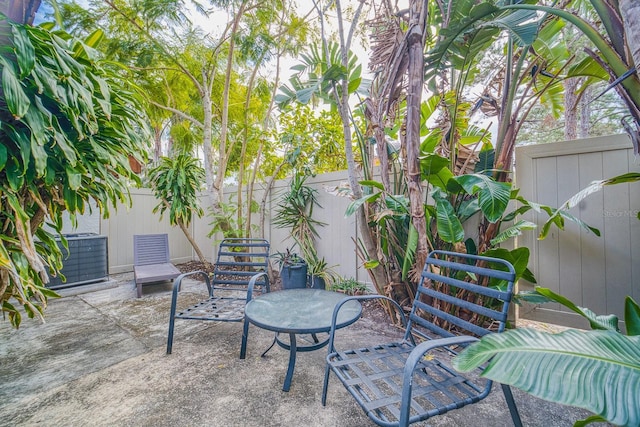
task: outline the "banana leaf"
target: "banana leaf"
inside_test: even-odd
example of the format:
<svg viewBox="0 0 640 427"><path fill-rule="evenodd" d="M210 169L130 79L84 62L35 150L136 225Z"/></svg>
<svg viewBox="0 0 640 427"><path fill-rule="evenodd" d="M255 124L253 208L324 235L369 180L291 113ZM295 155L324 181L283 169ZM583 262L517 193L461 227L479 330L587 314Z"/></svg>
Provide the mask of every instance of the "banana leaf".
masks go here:
<svg viewBox="0 0 640 427"><path fill-rule="evenodd" d="M482 375L490 379L519 388L539 398L558 403L584 408L614 424L625 426L640 426L640 400L637 395L640 382L640 336L627 336L611 331L586 331L570 330L557 334L551 334L529 329L517 329L500 334L490 334L470 346L453 359L453 367L465 373L489 362Z"/></svg>
<svg viewBox="0 0 640 427"><path fill-rule="evenodd" d="M640 336L640 307L629 295L625 299L625 320L627 332L627 335L632 336Z"/></svg>
<svg viewBox="0 0 640 427"><path fill-rule="evenodd" d="M499 220L504 213L510 200L511 192L511 185L507 183L498 182L487 176L480 174L469 174L456 177L455 179L465 190L469 194L477 195L480 208L489 221L493 223Z"/></svg>

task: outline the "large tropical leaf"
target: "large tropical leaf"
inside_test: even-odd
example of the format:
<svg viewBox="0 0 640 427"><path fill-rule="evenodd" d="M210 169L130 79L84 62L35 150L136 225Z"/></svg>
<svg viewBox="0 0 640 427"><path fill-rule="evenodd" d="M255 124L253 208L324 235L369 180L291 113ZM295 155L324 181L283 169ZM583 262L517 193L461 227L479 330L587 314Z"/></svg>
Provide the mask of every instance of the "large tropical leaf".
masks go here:
<svg viewBox="0 0 640 427"><path fill-rule="evenodd" d="M429 153L420 157L420 167L423 178L428 180L430 175L435 175L441 170L449 165L449 159L434 153Z"/></svg>
<svg viewBox="0 0 640 427"><path fill-rule="evenodd" d="M529 230L534 229L538 226L531 222L524 220L519 220L514 224L498 234L495 238L491 239L490 243L494 246L498 245L503 242L517 236L521 235L523 230Z"/></svg>
<svg viewBox="0 0 640 427"><path fill-rule="evenodd" d="M474 172L478 173L482 173L486 175L492 174L492 170L494 166L495 156L495 151L492 147L491 149L483 149L478 155L479 158L478 161L474 167Z"/></svg>
<svg viewBox="0 0 640 427"><path fill-rule="evenodd" d="M587 56L579 62L568 69L567 73L567 77L585 77L589 78L591 82L596 81L607 81L610 77L606 70L594 58Z"/></svg>
<svg viewBox="0 0 640 427"><path fill-rule="evenodd" d="M538 32L539 24L537 15L535 12L526 10L521 10L514 13L510 13L481 25L484 27L495 27L507 30L511 33L514 39L519 45L524 46L531 45L536 38Z"/></svg>
<svg viewBox="0 0 640 427"><path fill-rule="evenodd" d="M502 259L511 263L514 268L516 275L515 280L522 278L532 283L536 283L536 280L532 273L528 268L530 253L529 249L525 247L521 247L512 250L508 250L504 248L498 248L490 249L481 255ZM493 268L504 269L504 266L500 264L494 264Z"/></svg>
<svg viewBox="0 0 640 427"><path fill-rule="evenodd" d="M499 334L490 334L470 346L453 359L453 367L464 372L472 370L489 362L482 375L493 380L519 388L537 397L554 402L584 408L617 425L630 426L640 426L640 401L637 397L640 380L640 336L628 337L612 331L586 331L570 330L557 334L551 334L528 329L518 329Z"/></svg>
<svg viewBox="0 0 640 427"><path fill-rule="evenodd" d="M15 26L12 27L13 39L15 46L15 52L20 71L19 78L22 79L26 77L32 70L35 64L35 51L33 45L30 40L26 30L22 27Z"/></svg>
<svg viewBox="0 0 640 427"><path fill-rule="evenodd" d="M454 178L469 194L477 194L480 208L489 221L493 223L499 220L504 213L509 202L511 194L511 185L507 183L498 182L485 175L479 174L464 175Z"/></svg>
<svg viewBox="0 0 640 427"><path fill-rule="evenodd" d="M456 243L464 240L464 230L460 221L456 215L453 207L447 199L438 199L436 202L436 219L438 234L442 240L448 243Z"/></svg>
<svg viewBox="0 0 640 427"><path fill-rule="evenodd" d="M627 296L625 299L625 323L627 331L627 335L634 336L640 336L640 307L631 297Z"/></svg>
<svg viewBox="0 0 640 427"><path fill-rule="evenodd" d="M619 319L614 315L598 315L588 308L580 307L565 297L554 292L547 288L537 286L533 292L525 292L518 294L522 300L529 301L533 303L554 302L558 303L568 308L588 320L592 329L604 330L619 331L618 323Z"/></svg>
<svg viewBox="0 0 640 427"><path fill-rule="evenodd" d="M555 58L558 62L567 60L572 54L568 48L563 30L566 26L566 22L559 19L548 19L540 28L538 36L533 43L533 48L537 54L544 58Z"/></svg>
<svg viewBox="0 0 640 427"><path fill-rule="evenodd" d="M373 194L370 194L363 197L350 203L345 212L345 217L351 216L365 203L370 203L374 202L381 197L382 193L377 193Z"/></svg>
<svg viewBox="0 0 640 427"><path fill-rule="evenodd" d="M561 207L554 211L542 227L540 239L545 238L550 228L551 224L555 224L562 229L564 225L563 217L577 223L583 227L599 236L599 230L589 226L569 213L567 211L578 205L583 200L590 195L601 190L606 186L640 181L640 173L634 172L628 173L604 180L596 180L564 202Z"/></svg>
<svg viewBox="0 0 640 427"><path fill-rule="evenodd" d="M538 26L536 15L533 11L522 10L514 14L506 13L498 7L485 2L480 3L470 0L463 0L452 3L454 8L451 12L450 25L440 31L440 40L428 54L426 62L427 66L427 76L431 76L450 64L468 63L499 36L500 30L507 30L521 45L530 45L536 37Z"/></svg>
<svg viewBox="0 0 640 427"><path fill-rule="evenodd" d="M413 264L415 257L415 253L417 246L419 237L416 229L414 225L410 224L407 242L406 246L405 255L403 259L402 272L402 279L406 280L409 271Z"/></svg>
<svg viewBox="0 0 640 427"><path fill-rule="evenodd" d="M7 106L16 121L20 119L27 113L30 105L30 101L24 91L19 79L16 75L15 71L10 63L2 58L0 65L2 65L2 87Z"/></svg>

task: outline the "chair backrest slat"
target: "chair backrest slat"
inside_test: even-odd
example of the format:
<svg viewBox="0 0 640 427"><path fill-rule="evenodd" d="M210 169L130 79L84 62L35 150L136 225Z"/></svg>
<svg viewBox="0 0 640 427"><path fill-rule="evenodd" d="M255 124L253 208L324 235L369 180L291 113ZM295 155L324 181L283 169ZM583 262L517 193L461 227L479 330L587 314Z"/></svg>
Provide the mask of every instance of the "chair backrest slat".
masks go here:
<svg viewBox="0 0 640 427"><path fill-rule="evenodd" d="M511 271L506 271L491 269L485 267L479 266L476 264L453 262L436 258L430 258L428 261L430 266L431 265L437 266L443 268L449 268L467 271L472 273L504 280L509 280L513 277ZM498 259L480 256L464 254L469 261L483 261L485 262L490 259L496 260ZM501 264L505 265L508 269L509 267L503 260L499 260ZM435 251L432 254L438 253L443 254L447 251Z"/></svg>
<svg viewBox="0 0 640 427"><path fill-rule="evenodd" d="M144 235L134 235L134 266L169 263L170 261L169 249L168 242L168 234L146 234Z"/></svg>
<svg viewBox="0 0 640 427"><path fill-rule="evenodd" d="M507 293L497 289L494 289L450 277L444 276L426 271L427 272L423 272L423 277L430 280L443 283L451 287L463 289L471 292L492 298L503 300L509 297ZM471 279L471 277L467 277L467 279Z"/></svg>
<svg viewBox="0 0 640 427"><path fill-rule="evenodd" d="M454 315L433 307L427 304L421 303L416 304L419 308L432 316L445 321L450 325L454 326L459 329L462 329L474 335L483 336L490 332L489 330ZM433 328L434 322L421 322L421 324L430 330L435 331ZM413 316L412 319L415 323L417 320L417 316ZM447 334L444 336L452 336L456 334ZM437 328L441 330L443 328Z"/></svg>
<svg viewBox="0 0 640 427"><path fill-rule="evenodd" d="M427 337L426 332L419 329L424 329L441 336L464 335L482 336L495 331L501 332L505 328L508 314L508 307L512 297L515 277L515 272L512 265L502 259L444 251L433 251L427 258L409 319L406 338L416 334Z"/></svg>
<svg viewBox="0 0 640 427"><path fill-rule="evenodd" d="M470 311L471 311L485 317L500 321L500 320L504 321L502 312L468 301L464 304L460 299L453 296L436 291L434 289L423 287L419 291L425 295L426 295L453 305L459 305Z"/></svg>
<svg viewBox="0 0 640 427"><path fill-rule="evenodd" d="M245 238L230 238L223 240L220 244L213 276L211 281L214 286L218 286L242 288L248 284L252 276L259 272L267 271L269 259L269 242L263 239ZM268 285L268 280L263 277L255 283L258 287Z"/></svg>

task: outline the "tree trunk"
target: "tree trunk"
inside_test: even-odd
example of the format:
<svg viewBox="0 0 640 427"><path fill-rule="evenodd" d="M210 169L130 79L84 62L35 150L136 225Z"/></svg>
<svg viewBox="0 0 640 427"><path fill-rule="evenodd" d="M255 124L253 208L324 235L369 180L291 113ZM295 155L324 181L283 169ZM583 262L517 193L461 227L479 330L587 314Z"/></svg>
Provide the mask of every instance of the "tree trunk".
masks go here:
<svg viewBox="0 0 640 427"><path fill-rule="evenodd" d="M276 179L282 169L287 163L287 162L284 158L275 169L272 176L268 178L260 204L260 216L259 221L260 237L264 239L265 235L266 209L266 204ZM273 109L275 101L275 96L279 86L280 66L282 52L279 49L276 62L276 75L271 98L271 102L264 120L263 123L263 129L265 133L268 126L268 121L270 113ZM257 158L253 172L252 183L254 182L257 168ZM271 269L271 264L269 264L270 275L270 279L273 279L273 273ZM262 155L262 145L259 151L258 158ZM289 149L290 145L285 150L286 153Z"/></svg>
<svg viewBox="0 0 640 427"><path fill-rule="evenodd" d="M214 187L218 196L218 200L212 207L219 212L222 201L224 181L228 159L228 152L231 152L227 148L229 105L229 100L231 81L233 66L233 56L235 52L235 37L246 6L246 1L241 2L239 9L235 15L229 39L229 51L228 51L222 102L222 109L221 126L219 146L219 158L216 177Z"/></svg>
<svg viewBox="0 0 640 427"><path fill-rule="evenodd" d="M510 171L513 161L513 154L515 147L515 141L517 134L516 123L516 119L509 117L504 120L509 120L509 124L505 127L506 131L504 135L500 151L497 154L497 159L495 163L495 168L500 171ZM496 180L504 182L509 175L506 173L498 173Z"/></svg>
<svg viewBox="0 0 640 427"><path fill-rule="evenodd" d="M214 172L214 167L216 163L215 153L213 148L212 123L213 118L211 94L209 82L204 79L201 89L201 94L203 105L203 143L204 163L206 187L206 192L209 199L209 204L213 214L217 213L215 206L219 210L221 196L218 191L215 184L216 180Z"/></svg>
<svg viewBox="0 0 640 427"><path fill-rule="evenodd" d="M640 2L637 0L619 0L619 9L624 24L624 28L626 43L630 50L633 63L636 67L640 67Z"/></svg>
<svg viewBox="0 0 640 427"><path fill-rule="evenodd" d="M348 179L353 195L354 199L360 199L363 194L359 182L359 177L353 152L352 135L350 125L349 102L348 83L347 79L343 79L341 90L341 97L338 97L336 92L336 100L343 127L343 131L348 169ZM367 207L363 204L356 213L356 216L360 233L360 238L370 259L378 262L377 265L369 269L370 274L377 290L383 294L386 286L386 276L383 268L380 262L376 244L373 238L366 211ZM340 0L336 0L336 10L339 29L342 66L348 69L348 54L350 46L348 44L349 39L345 40L344 35L342 11Z"/></svg>
<svg viewBox="0 0 640 427"><path fill-rule="evenodd" d="M154 148L153 159L154 165L157 165L162 154L162 132L165 126L156 126L153 128L154 136Z"/></svg>
<svg viewBox="0 0 640 427"><path fill-rule="evenodd" d="M406 145L407 177L412 222L418 233L418 241L414 263L419 269L424 263L428 253L426 225L419 156L420 149L421 103L424 81L424 28L426 21L426 13L425 0L421 0L412 3L410 13L410 22L409 33L407 38L409 59L408 70L407 114Z"/></svg>
<svg viewBox="0 0 640 427"><path fill-rule="evenodd" d="M392 193L389 174L389 162L387 144L383 121L384 113L382 105L382 100L377 93L372 93L372 98L365 99L365 118L369 121L373 136L376 142L377 155L380 162L380 171L382 184L386 192Z"/></svg>
<svg viewBox="0 0 640 427"><path fill-rule="evenodd" d="M203 254L200 249L188 228L188 227L182 220L178 219L177 224L180 228L187 239L196 253L200 261L206 263L208 262ZM170 203L166 199L162 199L162 203L170 210Z"/></svg>
<svg viewBox="0 0 640 427"><path fill-rule="evenodd" d="M41 0L0 0L0 12L7 16L11 20L17 23L32 25L36 14L41 4Z"/></svg>
<svg viewBox="0 0 640 427"><path fill-rule="evenodd" d="M591 89L588 87L584 88L584 89L580 99L580 123L579 138L588 138L590 134L590 124L591 116L590 99Z"/></svg>
<svg viewBox="0 0 640 427"><path fill-rule="evenodd" d="M564 136L565 140L573 140L577 139L578 119L577 109L578 105L578 98L576 91L579 80L576 78L570 78L564 81L564 107L565 111L564 113L565 117Z"/></svg>
<svg viewBox="0 0 640 427"><path fill-rule="evenodd" d="M201 251L195 240L192 235L188 229L182 221L178 221L179 226L190 243L195 251L200 261L204 263L208 263L208 261Z"/></svg>

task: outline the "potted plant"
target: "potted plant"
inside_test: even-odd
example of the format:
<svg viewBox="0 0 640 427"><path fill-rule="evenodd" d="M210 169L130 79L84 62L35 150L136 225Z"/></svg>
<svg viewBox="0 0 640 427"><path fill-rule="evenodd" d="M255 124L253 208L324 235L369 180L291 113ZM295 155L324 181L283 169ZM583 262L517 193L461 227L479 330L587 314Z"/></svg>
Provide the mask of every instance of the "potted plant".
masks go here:
<svg viewBox="0 0 640 427"><path fill-rule="evenodd" d="M317 199L317 191L305 183L308 175L297 173L291 178L289 191L285 193L279 203L272 223L279 228L289 228L293 239L299 247L306 263L302 266L295 261L303 258L292 259L292 253L287 249L286 253L278 255L281 272L281 276L284 290L293 287L305 287L307 282L310 288L325 289L327 284L332 284L336 275L332 268L328 266L324 258L319 257L315 248L315 239L319 237L316 228L327 225L313 218L313 209L320 206ZM298 281L300 276L304 277L305 285L301 285ZM290 283L295 279L295 284Z"/></svg>
<svg viewBox="0 0 640 427"><path fill-rule="evenodd" d="M308 287L315 289L326 289L328 284L329 288L335 280L336 274L332 267L329 267L324 257L320 258L314 247L304 249L304 253L308 266L307 275L308 273Z"/></svg>
<svg viewBox="0 0 640 427"><path fill-rule="evenodd" d="M305 288L307 283L307 264L304 259L287 248L285 252L279 252L274 255L279 266L281 280L283 289Z"/></svg>

